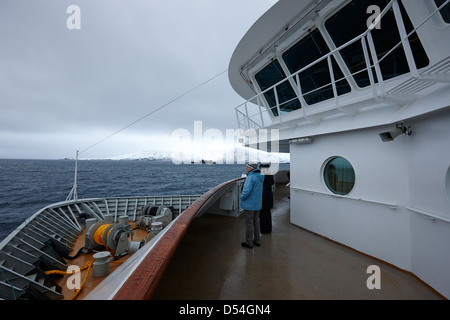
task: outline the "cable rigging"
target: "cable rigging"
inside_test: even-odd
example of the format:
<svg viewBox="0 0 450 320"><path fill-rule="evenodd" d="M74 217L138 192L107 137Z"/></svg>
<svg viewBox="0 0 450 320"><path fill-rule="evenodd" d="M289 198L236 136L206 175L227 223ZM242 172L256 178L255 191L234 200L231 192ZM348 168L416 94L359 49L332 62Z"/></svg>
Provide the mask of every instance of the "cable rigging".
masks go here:
<svg viewBox="0 0 450 320"><path fill-rule="evenodd" d="M168 102L162 105L145 115L129 124L117 131L99 141L87 148L79 152L81 154L112 137L121 132L132 126L153 114L180 99L196 90L210 82L228 71L229 70L225 70L200 84L184 93L180 95Z"/></svg>

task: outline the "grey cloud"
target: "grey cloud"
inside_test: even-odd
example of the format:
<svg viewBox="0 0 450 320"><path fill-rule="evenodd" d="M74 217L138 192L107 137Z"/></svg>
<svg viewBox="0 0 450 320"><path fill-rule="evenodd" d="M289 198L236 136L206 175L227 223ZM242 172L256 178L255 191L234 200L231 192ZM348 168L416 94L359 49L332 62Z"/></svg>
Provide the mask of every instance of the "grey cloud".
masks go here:
<svg viewBox="0 0 450 320"><path fill-rule="evenodd" d="M111 133L136 120L226 69L235 46L254 21L276 1L260 0L206 1L202 0L134 1L117 0L49 1L14 0L1 2L0 7L0 37L3 41L0 56L0 157L43 157L31 146L42 142L39 138L45 137L47 143L42 145L52 157L71 156L79 140L84 145L92 139L98 139L102 133ZM203 120L206 126L222 129L236 127L234 108L241 101L228 84L228 76L224 74L205 86L126 130L122 135L167 134L179 127L190 128L195 120ZM69 30L66 26L66 9L71 3L81 7L81 30ZM93 156L108 156L109 151L104 147L92 151ZM66 143L61 142L60 136L67 136ZM142 151L138 149L124 152Z"/></svg>

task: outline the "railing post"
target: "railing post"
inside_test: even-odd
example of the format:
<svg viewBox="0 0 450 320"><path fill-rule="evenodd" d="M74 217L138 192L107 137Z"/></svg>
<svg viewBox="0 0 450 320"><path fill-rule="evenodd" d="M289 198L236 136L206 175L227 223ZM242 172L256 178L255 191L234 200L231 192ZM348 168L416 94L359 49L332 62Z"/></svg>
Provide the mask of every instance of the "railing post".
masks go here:
<svg viewBox="0 0 450 320"><path fill-rule="evenodd" d="M373 40L372 34L370 30L367 35L367 39L368 43L374 65L375 70L376 72L382 95L386 94L385 93L384 82L382 73L380 67L378 58Z"/></svg>
<svg viewBox="0 0 450 320"><path fill-rule="evenodd" d="M281 112L279 102L278 94L276 88L276 86L274 86L273 91L274 89L274 93L276 104L279 120L280 125L282 122L281 116Z"/></svg>
<svg viewBox="0 0 450 320"><path fill-rule="evenodd" d="M337 90L335 80L333 67L332 64L331 55L332 54L328 55L327 59L329 70L332 87L336 105L337 108L339 108L339 103Z"/></svg>
<svg viewBox="0 0 450 320"><path fill-rule="evenodd" d="M257 96L257 102L259 109L260 114L261 122L262 127L265 127L265 125L263 117L263 110L262 103L259 93Z"/></svg>
<svg viewBox="0 0 450 320"><path fill-rule="evenodd" d="M295 76L296 87L297 91L297 96L301 104L301 108L303 109L303 117L306 117L306 108L307 104L305 99L304 99L302 91L301 86L299 75L299 72L297 72Z"/></svg>
<svg viewBox="0 0 450 320"><path fill-rule="evenodd" d="M247 100L244 104L245 108L245 114L247 121L247 129L250 129L251 128L250 123L249 114L248 116L248 111L247 102L248 102Z"/></svg>
<svg viewBox="0 0 450 320"><path fill-rule="evenodd" d="M377 95L376 91L375 82L373 75L368 52L367 47L366 37L363 36L361 39L364 56L367 69L366 69L368 73L370 84L373 90L374 97L378 96Z"/></svg>
<svg viewBox="0 0 450 320"><path fill-rule="evenodd" d="M404 50L409 68L411 73L413 77L419 77L417 68L411 48L410 44L402 16L398 2L398 0L393 0L393 9L398 28L400 34L401 40Z"/></svg>
<svg viewBox="0 0 450 320"><path fill-rule="evenodd" d="M238 124L239 129L243 129L241 127L241 123L239 118L239 114L237 113L239 113L238 108L235 108L236 119Z"/></svg>

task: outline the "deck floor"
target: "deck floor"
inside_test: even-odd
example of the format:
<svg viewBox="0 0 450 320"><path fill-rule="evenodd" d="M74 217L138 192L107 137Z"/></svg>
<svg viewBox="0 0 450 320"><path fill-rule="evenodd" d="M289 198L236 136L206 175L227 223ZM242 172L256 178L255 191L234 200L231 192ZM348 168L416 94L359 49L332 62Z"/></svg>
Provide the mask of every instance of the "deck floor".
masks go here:
<svg viewBox="0 0 450 320"><path fill-rule="evenodd" d="M275 207L272 211L273 231L268 235L262 235L261 246L250 249L241 247L245 232L244 217L234 218L207 214L195 220L181 243L152 298L159 300L248 300L253 299L264 300L343 299L441 299L439 295L413 276L407 273L295 226L289 223L289 199L286 191L276 198ZM369 265L378 265L381 270L381 289L368 290L366 283L368 278L367 269Z"/></svg>

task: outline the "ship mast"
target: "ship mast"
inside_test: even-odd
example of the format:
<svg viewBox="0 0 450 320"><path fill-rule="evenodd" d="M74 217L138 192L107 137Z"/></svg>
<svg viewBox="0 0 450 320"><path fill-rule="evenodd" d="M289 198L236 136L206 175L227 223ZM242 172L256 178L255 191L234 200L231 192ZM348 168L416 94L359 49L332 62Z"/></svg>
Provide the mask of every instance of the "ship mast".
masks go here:
<svg viewBox="0 0 450 320"><path fill-rule="evenodd" d="M69 194L66 199L66 201L74 200L78 200L77 187L77 180L78 162L78 158L79 152L77 149L76 153L75 166L74 181L73 186Z"/></svg>

